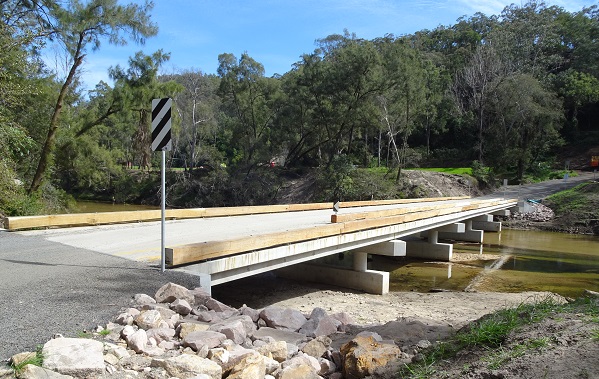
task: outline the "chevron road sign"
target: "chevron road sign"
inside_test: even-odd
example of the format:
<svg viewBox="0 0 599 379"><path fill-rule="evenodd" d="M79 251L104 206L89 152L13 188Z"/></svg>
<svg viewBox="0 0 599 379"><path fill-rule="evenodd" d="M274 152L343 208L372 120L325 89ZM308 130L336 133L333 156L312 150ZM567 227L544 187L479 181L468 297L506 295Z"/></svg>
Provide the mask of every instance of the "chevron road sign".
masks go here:
<svg viewBox="0 0 599 379"><path fill-rule="evenodd" d="M170 151L172 147L171 134L171 113L172 99L168 98L164 98L160 99L152 99L152 142L151 147L153 151L159 151L163 150Z"/></svg>

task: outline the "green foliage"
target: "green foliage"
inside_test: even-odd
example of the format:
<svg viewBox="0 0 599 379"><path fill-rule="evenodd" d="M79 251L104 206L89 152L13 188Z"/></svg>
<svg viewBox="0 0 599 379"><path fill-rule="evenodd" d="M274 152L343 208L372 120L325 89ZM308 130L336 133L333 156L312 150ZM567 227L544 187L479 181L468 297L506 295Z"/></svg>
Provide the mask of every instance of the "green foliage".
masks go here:
<svg viewBox="0 0 599 379"><path fill-rule="evenodd" d="M599 184L595 183L583 183L573 188L548 196L544 203L554 211L557 216L565 216L573 213L577 214L580 222L586 220L599 218Z"/></svg>
<svg viewBox="0 0 599 379"><path fill-rule="evenodd" d="M440 172L448 174L459 175L472 175L473 168L471 166L470 168L466 167L458 168L453 167L449 167L447 168L415 168L415 170L427 171L434 172Z"/></svg>
<svg viewBox="0 0 599 379"><path fill-rule="evenodd" d="M580 149L594 147L590 138L578 138L597 128L599 87L599 24L596 5L573 13L536 1L507 7L499 17L479 14L457 20L455 24L400 37L389 35L368 41L346 31L319 39L315 51L303 54L292 70L281 76L265 77L263 65L244 52L239 59L230 53L219 56L218 75L207 75L196 69L161 76L157 73L170 56L161 49L150 55L135 53L126 68L112 67L109 73L115 88L101 82L87 96L79 89L79 76L86 54L99 48L101 41L121 45L129 40L142 43L158 31L150 16L153 5L151 1L124 3L113 0L31 2L10 0L0 3L0 93L0 146L3 176L0 188L2 212L13 214L43 212L44 202L69 203L56 187L75 195L127 201L154 201L153 178L126 170L133 165L148 171L159 163L159 154L150 153L149 109L151 98L173 97L173 148L167 165L185 170L185 175L173 178L172 205L264 203L275 200L280 184L275 171L263 170L270 161L287 169L317 169L320 200L386 198L418 195L422 191L401 181L401 169L418 165L462 167L475 159L471 174L482 185L493 185L494 177L506 177L516 183L564 176L554 171L551 163L563 140L576 141ZM61 76L49 72L35 52L51 39L59 45L72 64ZM43 181L48 182L47 192L25 197L13 179L30 182L33 194ZM357 167L388 166L377 175Z"/></svg>

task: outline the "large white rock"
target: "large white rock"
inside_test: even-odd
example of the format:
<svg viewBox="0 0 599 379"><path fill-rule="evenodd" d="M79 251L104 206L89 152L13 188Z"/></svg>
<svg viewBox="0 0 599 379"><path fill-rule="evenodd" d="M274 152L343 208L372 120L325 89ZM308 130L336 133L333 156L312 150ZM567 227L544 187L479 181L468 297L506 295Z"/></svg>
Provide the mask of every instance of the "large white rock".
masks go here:
<svg viewBox="0 0 599 379"><path fill-rule="evenodd" d="M66 375L71 375L77 377L92 377L103 373L105 369L105 365L103 355L104 346L102 342L88 339L66 338L57 338L47 342L43 347L42 352L44 358L43 367Z"/></svg>
<svg viewBox="0 0 599 379"><path fill-rule="evenodd" d="M135 351L137 353L143 352L146 347L148 343L148 337L146 331L141 328L127 338L127 343L128 347Z"/></svg>
<svg viewBox="0 0 599 379"><path fill-rule="evenodd" d="M158 328L163 320L164 320L161 314L158 310L147 310L142 312L136 317L134 321L136 325L137 325L142 329L149 330L147 329Z"/></svg>

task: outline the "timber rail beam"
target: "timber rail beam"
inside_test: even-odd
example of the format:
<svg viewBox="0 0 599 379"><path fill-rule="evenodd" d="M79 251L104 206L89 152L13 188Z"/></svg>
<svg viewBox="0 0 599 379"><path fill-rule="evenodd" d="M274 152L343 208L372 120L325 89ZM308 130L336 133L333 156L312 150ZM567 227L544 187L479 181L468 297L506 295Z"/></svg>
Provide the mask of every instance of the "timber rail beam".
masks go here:
<svg viewBox="0 0 599 379"><path fill-rule="evenodd" d="M222 241L209 241L166 248L166 264L172 267L225 257L245 252L258 250L305 241L399 224L441 216L476 210L490 209L499 206L511 207L517 205L517 200L478 200L463 204L443 204L437 207L433 206L427 206L357 213L345 215L338 215L332 223L308 228L266 234L254 235Z"/></svg>
<svg viewBox="0 0 599 379"><path fill-rule="evenodd" d="M157 221L161 219L161 210L146 210L144 211L106 212L90 213L10 217L6 218L5 225L6 229L10 231L25 229L56 227L89 226L112 224ZM167 209L165 217L169 219L180 219L237 216L244 215L290 212L333 209L331 203L310 203L306 204L296 204L253 206L204 208L181 209ZM361 201L340 202L340 208L349 208L367 206L406 204L420 202L430 202L450 200L462 200L470 197L444 197L440 198L430 198L408 199Z"/></svg>

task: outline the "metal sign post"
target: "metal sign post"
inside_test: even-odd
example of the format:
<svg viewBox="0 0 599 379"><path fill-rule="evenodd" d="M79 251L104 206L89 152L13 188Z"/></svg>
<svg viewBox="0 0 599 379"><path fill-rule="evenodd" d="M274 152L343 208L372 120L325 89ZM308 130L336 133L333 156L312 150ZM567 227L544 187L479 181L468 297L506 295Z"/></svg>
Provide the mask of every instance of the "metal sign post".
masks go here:
<svg viewBox="0 0 599 379"><path fill-rule="evenodd" d="M165 200L166 196L165 183L165 169L166 151L171 149L172 145L171 136L171 111L172 99L168 98L161 99L152 99L152 144L151 146L153 151L161 151L162 158L161 161L161 272L165 272Z"/></svg>

